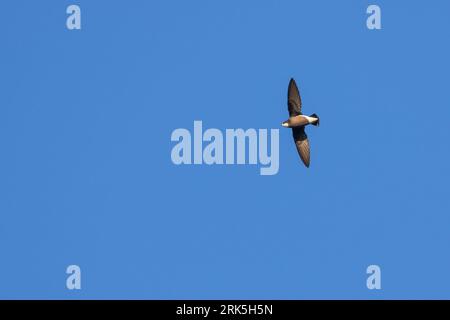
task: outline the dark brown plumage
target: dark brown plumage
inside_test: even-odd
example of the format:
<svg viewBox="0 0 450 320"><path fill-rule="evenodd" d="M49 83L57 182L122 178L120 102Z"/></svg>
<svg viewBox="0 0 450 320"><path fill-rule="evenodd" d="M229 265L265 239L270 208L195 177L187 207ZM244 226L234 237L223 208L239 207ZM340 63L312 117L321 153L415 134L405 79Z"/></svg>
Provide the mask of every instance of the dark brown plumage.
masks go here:
<svg viewBox="0 0 450 320"><path fill-rule="evenodd" d="M305 132L304 127L304 126L300 127L296 127L292 128L293 134L294 139L298 153L305 166L309 168L310 162L310 148L308 138Z"/></svg>
<svg viewBox="0 0 450 320"><path fill-rule="evenodd" d="M318 115L314 114L310 116L306 116L302 115L302 103L299 91L297 86L295 80L291 78L289 83L288 90L288 106L289 118L287 121L283 122L283 126L292 128L293 136L298 153L305 166L308 167L310 166L310 147L309 143L308 138L305 132L305 125L312 124L316 126L319 124L319 120Z"/></svg>
<svg viewBox="0 0 450 320"><path fill-rule="evenodd" d="M298 88L294 79L292 77L291 79L288 88L288 105L289 117L294 117L300 115L301 115L301 110L302 104L301 99Z"/></svg>

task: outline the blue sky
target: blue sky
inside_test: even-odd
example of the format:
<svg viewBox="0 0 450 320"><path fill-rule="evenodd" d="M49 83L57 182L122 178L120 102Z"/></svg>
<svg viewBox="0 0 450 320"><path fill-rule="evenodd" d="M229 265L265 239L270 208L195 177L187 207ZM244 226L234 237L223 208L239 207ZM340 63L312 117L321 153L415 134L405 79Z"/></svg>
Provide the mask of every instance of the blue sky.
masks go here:
<svg viewBox="0 0 450 320"><path fill-rule="evenodd" d="M51 1L3 1L0 16L0 149L0 298L78 299L213 299L217 298L292 299L407 299L450 298L450 201L448 195L450 152L449 44L450 4L445 1L191 1ZM175 166L171 161L171 132L178 127L192 129L194 120L202 120L204 128L280 128L280 170L276 176L260 176L257 166ZM296 79L302 95L304 112L320 114L322 126L307 128L311 143L311 169L302 167L289 131L279 125L287 117L286 90L290 76ZM370 31L366 28L366 7L373 2L382 8L382 30ZM65 268L74 263L82 269L82 291L67 291ZM367 290L365 269L373 263L382 267L382 290ZM67 5L78 4L82 11L82 30L66 30Z"/></svg>

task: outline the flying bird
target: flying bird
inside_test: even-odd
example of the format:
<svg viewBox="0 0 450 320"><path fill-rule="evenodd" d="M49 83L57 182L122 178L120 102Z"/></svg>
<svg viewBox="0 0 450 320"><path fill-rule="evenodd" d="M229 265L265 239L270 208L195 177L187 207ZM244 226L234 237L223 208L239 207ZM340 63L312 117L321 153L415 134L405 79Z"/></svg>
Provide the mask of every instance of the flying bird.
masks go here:
<svg viewBox="0 0 450 320"><path fill-rule="evenodd" d="M301 159L307 168L310 164L310 147L308 138L305 132L305 126L311 124L315 126L319 126L320 119L315 113L309 116L302 115L302 103L298 88L294 79L291 77L288 88L288 103L289 119L282 123L282 127L292 128L293 136L296 146L296 147Z"/></svg>

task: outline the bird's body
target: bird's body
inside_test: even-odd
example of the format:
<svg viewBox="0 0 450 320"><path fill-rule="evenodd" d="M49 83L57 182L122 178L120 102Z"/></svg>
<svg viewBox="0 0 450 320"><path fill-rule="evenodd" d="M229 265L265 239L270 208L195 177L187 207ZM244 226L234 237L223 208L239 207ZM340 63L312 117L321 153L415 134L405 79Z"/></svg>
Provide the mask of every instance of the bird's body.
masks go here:
<svg viewBox="0 0 450 320"><path fill-rule="evenodd" d="M289 119L283 122L281 126L285 127L292 128L294 141L299 155L306 167L309 167L310 163L310 147L308 138L305 132L305 126L311 124L318 127L320 121L319 117L315 114L308 116L303 115L301 111L302 105L300 94L294 79L291 79L288 88L288 103Z"/></svg>
<svg viewBox="0 0 450 320"><path fill-rule="evenodd" d="M306 125L311 124L315 125L319 120L315 115L307 116L303 115L299 115L297 116L291 117L286 121L282 123L282 126L292 128Z"/></svg>

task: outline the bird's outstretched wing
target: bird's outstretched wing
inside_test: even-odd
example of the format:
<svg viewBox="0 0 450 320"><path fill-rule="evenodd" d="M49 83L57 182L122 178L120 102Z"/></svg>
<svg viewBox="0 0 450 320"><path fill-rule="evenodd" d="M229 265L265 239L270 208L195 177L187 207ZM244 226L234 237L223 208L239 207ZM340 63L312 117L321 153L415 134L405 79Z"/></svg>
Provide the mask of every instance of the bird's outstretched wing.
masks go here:
<svg viewBox="0 0 450 320"><path fill-rule="evenodd" d="M298 88L294 79L292 77L291 79L288 88L288 105L289 117L293 117L296 116L301 115L301 108L302 106L301 99Z"/></svg>
<svg viewBox="0 0 450 320"><path fill-rule="evenodd" d="M292 129L293 131L293 135L297 150L299 154L301 159L307 168L310 164L310 147L309 143L308 138L305 132L304 127L296 127Z"/></svg>

